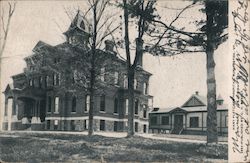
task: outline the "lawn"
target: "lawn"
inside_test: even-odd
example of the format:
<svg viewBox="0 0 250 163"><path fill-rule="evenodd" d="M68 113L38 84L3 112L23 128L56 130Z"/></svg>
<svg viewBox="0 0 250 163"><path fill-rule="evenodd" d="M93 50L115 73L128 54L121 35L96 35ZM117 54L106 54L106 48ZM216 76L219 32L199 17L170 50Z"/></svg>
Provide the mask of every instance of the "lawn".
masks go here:
<svg viewBox="0 0 250 163"><path fill-rule="evenodd" d="M207 145L203 143L197 143L175 142L163 140L157 140L139 137L138 136L130 138L114 138L97 135L90 137L83 135L72 135L61 133L54 134L42 133L0 133L0 159L3 162L28 162L32 163L41 162L113 162L221 162L226 161L228 157L227 152L228 145L222 144Z"/></svg>

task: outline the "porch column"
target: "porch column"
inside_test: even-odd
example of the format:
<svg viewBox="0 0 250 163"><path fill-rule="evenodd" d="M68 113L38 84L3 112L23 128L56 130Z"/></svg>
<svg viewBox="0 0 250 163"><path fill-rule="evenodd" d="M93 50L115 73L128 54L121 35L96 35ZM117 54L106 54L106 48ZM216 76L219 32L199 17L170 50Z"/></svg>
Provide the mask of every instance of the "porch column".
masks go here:
<svg viewBox="0 0 250 163"><path fill-rule="evenodd" d="M41 123L40 117L39 114L40 104L40 100L36 100L33 108L34 111L31 122L33 124L37 124Z"/></svg>
<svg viewBox="0 0 250 163"><path fill-rule="evenodd" d="M33 117L33 108L30 108L30 102L29 104L27 99L23 100L23 105L24 103L23 110L22 121L21 119L23 125L24 124L30 124L30 122L28 118L28 116L31 116L29 115L30 113Z"/></svg>
<svg viewBox="0 0 250 163"><path fill-rule="evenodd" d="M13 105L13 98L8 98L7 101L8 99L7 104L7 115L8 119L7 117L8 121L8 131L12 130L11 129L12 117L12 111L14 106Z"/></svg>

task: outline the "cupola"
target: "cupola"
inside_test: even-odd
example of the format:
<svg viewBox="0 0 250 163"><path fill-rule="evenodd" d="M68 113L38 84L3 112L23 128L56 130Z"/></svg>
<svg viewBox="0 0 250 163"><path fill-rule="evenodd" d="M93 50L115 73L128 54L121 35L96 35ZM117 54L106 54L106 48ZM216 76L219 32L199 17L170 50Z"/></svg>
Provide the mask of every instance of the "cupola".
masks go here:
<svg viewBox="0 0 250 163"><path fill-rule="evenodd" d="M70 44L75 45L86 46L90 36L89 31L89 27L86 25L88 24L84 17L82 12L79 10L78 10L76 15L70 25L68 29L64 34L67 38L67 42Z"/></svg>

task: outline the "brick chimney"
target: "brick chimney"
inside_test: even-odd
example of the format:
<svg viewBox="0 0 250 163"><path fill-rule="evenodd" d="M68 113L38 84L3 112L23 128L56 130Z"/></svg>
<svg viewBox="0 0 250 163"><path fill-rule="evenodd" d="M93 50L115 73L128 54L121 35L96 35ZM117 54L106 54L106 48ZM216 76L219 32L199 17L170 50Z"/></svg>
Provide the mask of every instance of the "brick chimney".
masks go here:
<svg viewBox="0 0 250 163"><path fill-rule="evenodd" d="M114 45L115 45L113 41L109 40L106 40L105 43L105 50L110 52L114 52Z"/></svg>
<svg viewBox="0 0 250 163"><path fill-rule="evenodd" d="M138 55L138 60L137 65L141 66L142 68L143 66L143 52L140 53L140 51ZM144 41L137 38L136 39L136 45L137 45L139 49L143 49L143 45Z"/></svg>

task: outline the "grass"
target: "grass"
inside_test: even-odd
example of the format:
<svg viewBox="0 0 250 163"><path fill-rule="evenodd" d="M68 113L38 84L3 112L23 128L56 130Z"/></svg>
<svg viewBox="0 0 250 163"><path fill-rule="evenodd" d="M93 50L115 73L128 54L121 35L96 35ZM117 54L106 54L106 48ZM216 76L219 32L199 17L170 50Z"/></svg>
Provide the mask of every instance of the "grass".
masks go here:
<svg viewBox="0 0 250 163"><path fill-rule="evenodd" d="M194 143L173 142L169 141L149 139L140 137L124 138L112 138L95 135L91 137L83 135L53 134L22 133L9 134L2 136L5 133L0 133L0 160L7 162L30 162L34 163L39 162L91 162L95 161L99 162L103 161L112 162L167 162L207 162L226 161L228 157L227 154L227 144L218 144L210 145Z"/></svg>

